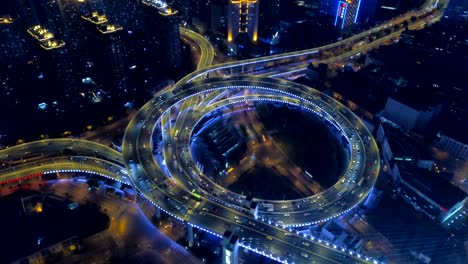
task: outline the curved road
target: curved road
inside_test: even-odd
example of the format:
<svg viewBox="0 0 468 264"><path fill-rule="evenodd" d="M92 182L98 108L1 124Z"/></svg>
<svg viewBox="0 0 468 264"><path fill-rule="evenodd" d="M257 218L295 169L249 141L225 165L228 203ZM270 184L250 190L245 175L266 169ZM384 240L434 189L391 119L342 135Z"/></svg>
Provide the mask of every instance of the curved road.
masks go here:
<svg viewBox="0 0 468 264"><path fill-rule="evenodd" d="M284 261L303 262L305 257L311 261L324 261L330 263L362 262L365 258L353 257L344 261L341 249L335 249L332 244L328 247L307 238L298 237L283 228L290 226L308 225L327 220L347 212L366 198L377 178L379 167L377 146L364 124L341 104L315 90L288 81L245 76L226 79L219 78L196 81L178 88L181 92L165 91L146 104L130 123L125 134L123 144L123 154L132 183L152 202L165 211L193 225L203 227L218 235L223 234L227 227L236 230L242 238L256 243L245 242L244 247L255 247ZM163 164L155 160L152 146L154 128L161 117L171 112L170 108L185 101L191 102L182 109L187 115L179 117L186 121L195 122L198 114L203 115L205 110L191 108L199 97L211 97L205 93L221 89L234 90L234 94L243 94L238 96L230 96L209 106L207 112L212 111L224 105L235 103L242 103L249 99L256 101L275 100L299 106L310 111L315 111L336 126L338 118L343 123L343 127L348 131L344 133L356 147L352 156L352 164L360 163L360 166L353 166L337 185L323 193L302 200L303 210L296 212L296 208L290 208L290 215L262 213L258 219L233 208L229 202L222 203L217 199L204 199L200 202L189 198L195 181L190 185L190 179L197 175L190 172L195 168L191 160L188 165L180 156L188 151L188 145L178 147L179 142L189 142L181 135L179 140L171 139L162 141L166 148L169 144L178 150L164 159L167 165L179 164L169 174ZM177 127L177 121L173 128L168 128L162 123L160 131L188 130L183 122ZM340 110L330 115L324 110L325 107ZM336 206L337 200L348 203L344 206ZM368 160L372 160L372 166L363 166ZM275 239L274 243L266 239L267 236ZM368 155L372 159L365 159L364 152ZM317 199L317 203L312 204L312 199ZM285 204L289 202L276 201L280 204ZM248 89L247 98L243 91ZM336 129L342 129L338 124ZM337 199L339 192L342 196Z"/></svg>
<svg viewBox="0 0 468 264"><path fill-rule="evenodd" d="M209 41L205 38L199 34L191 30L187 29L183 27L179 27L179 31L182 37L184 37L197 44L199 48L201 53L200 56L197 66L197 70L200 70L210 66L212 64L214 57L215 53L213 47Z"/></svg>
<svg viewBox="0 0 468 264"><path fill-rule="evenodd" d="M190 224L202 229L220 235L227 226L232 227L241 236L241 246L282 262L309 262L318 261L328 263L360 262L366 259L362 256L358 256L353 252L346 252L354 256L345 260L341 252L347 249L340 249L333 245L328 245L324 242L317 242L316 238L304 238L283 229L288 225L283 221L283 228L278 226L279 219L268 219L268 215L262 215L264 219L253 219L217 201L203 198L201 202L191 200L187 201L183 197L191 191L177 177L167 178L152 154L146 150L146 146L139 143L148 142L148 134L152 135L158 116L166 111L174 100L187 97L190 85L182 85L213 73L224 75L255 73L257 65L273 69L290 64L307 64L311 61L324 58L330 62L344 59L379 45L374 42L390 37L385 33L373 40L368 40L373 36L384 33L386 28L409 21L412 16L417 20L410 23L409 28L419 28L440 19L448 1L429 0L421 9L404 14L377 27L341 41L309 50L277 55L237 62L225 63L210 67L214 54L212 47L202 36L181 28L181 34L191 39L200 46L201 58L196 71L186 76L170 89L162 92L142 108L131 122L126 132L124 140L124 160L132 182L154 203L179 218L192 221ZM71 139L32 142L0 151L0 161L10 163L0 170L0 177L6 180L16 179L32 173L70 170L75 171L86 171L121 180L126 181L126 172L122 170L122 158L109 148L95 143L83 141L76 143ZM344 130L366 130L362 122L351 113L341 113L339 119L343 118L348 120L349 124ZM361 147L365 152L377 150L372 138L361 138ZM363 175L371 175L378 174L378 168L371 164L361 167ZM196 90L211 82L222 83L220 79L194 83L191 89ZM284 99L277 94L256 99L280 100ZM362 182L358 185L368 188L376 180L371 177L366 183ZM343 175L344 183L354 183L353 179ZM357 51L350 47L358 42L362 45ZM245 77L251 86L257 79ZM333 105L337 103L330 99L326 104ZM328 201L330 205L336 203L336 199ZM221 105L234 101L230 101L218 102ZM285 81L283 85L293 85ZM332 190L330 197L336 194ZM150 137L149 146L153 145ZM240 81L235 79L225 81ZM176 155L176 160L182 158ZM363 199L357 199L358 204ZM337 187L344 187L338 183Z"/></svg>

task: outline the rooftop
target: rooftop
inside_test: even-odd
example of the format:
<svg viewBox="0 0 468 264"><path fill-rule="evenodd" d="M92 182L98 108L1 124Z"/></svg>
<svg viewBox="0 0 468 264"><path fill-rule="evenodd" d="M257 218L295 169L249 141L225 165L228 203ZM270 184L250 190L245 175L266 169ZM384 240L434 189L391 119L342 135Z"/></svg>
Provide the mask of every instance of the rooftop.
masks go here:
<svg viewBox="0 0 468 264"><path fill-rule="evenodd" d="M106 15L104 14L100 14L96 11L93 11L91 14L87 15L85 15L81 16L81 18L94 24L98 25L104 23L105 23L108 21Z"/></svg>
<svg viewBox="0 0 468 264"><path fill-rule="evenodd" d="M432 152L430 146L431 140L422 137L418 135L412 134L399 128L395 124L388 122L382 122L382 124L394 157L406 158L410 158L414 161L415 160L433 160Z"/></svg>
<svg viewBox="0 0 468 264"><path fill-rule="evenodd" d="M106 24L101 24L96 26L100 33L101 32L103 34L108 34L113 33L119 31L123 29L124 28L119 25L114 24L110 24L104 23Z"/></svg>
<svg viewBox="0 0 468 264"><path fill-rule="evenodd" d="M402 178L409 184L417 189L422 193L443 207L448 210L451 207L465 198L468 195L453 185L442 178L450 178L450 175L443 175L447 173L438 173L429 170L416 167L414 162L397 162Z"/></svg>

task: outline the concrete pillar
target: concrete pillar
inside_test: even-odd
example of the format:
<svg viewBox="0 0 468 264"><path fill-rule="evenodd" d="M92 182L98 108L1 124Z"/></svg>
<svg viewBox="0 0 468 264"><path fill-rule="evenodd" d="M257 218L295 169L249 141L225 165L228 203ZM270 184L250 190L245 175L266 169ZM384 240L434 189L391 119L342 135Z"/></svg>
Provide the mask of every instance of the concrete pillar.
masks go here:
<svg viewBox="0 0 468 264"><path fill-rule="evenodd" d="M155 210L154 217L159 220L161 217L161 209L159 207L155 206Z"/></svg>
<svg viewBox="0 0 468 264"><path fill-rule="evenodd" d="M226 231L223 237L222 243L223 247L223 251L222 262L224 264L238 264L238 253L239 241L239 237L232 232L230 231Z"/></svg>
<svg viewBox="0 0 468 264"><path fill-rule="evenodd" d="M243 206L246 209L248 209L250 214L255 218L257 218L258 208L258 203L254 201L253 202L253 197L250 195L248 195L245 200Z"/></svg>
<svg viewBox="0 0 468 264"><path fill-rule="evenodd" d="M187 225L187 234L188 246L191 247L192 247L194 243L193 234L193 226L192 226L188 224Z"/></svg>
<svg viewBox="0 0 468 264"><path fill-rule="evenodd" d="M249 210L250 214L256 219L258 216L258 203L254 201L252 202L251 202Z"/></svg>

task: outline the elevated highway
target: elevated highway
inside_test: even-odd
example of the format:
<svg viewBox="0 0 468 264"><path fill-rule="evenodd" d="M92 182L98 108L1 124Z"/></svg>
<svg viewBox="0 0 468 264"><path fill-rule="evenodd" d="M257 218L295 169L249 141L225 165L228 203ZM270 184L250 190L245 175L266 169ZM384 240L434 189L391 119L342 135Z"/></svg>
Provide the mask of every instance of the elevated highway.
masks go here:
<svg viewBox="0 0 468 264"><path fill-rule="evenodd" d="M448 1L428 0L422 8L407 13L354 36L325 46L307 50L210 66L214 54L211 47L196 33L181 29L181 34L200 44L201 58L196 71L186 76L172 87L160 93L141 108L129 124L124 137L123 157L106 147L82 141L77 143L72 140L56 141L37 141L0 151L0 162L13 162L12 167L0 169L0 179L13 180L39 172L74 171L85 171L124 181L128 180L151 202L168 213L198 228L219 236L228 228L233 230L240 236L241 246L283 263L367 263L372 259L313 237L302 237L290 227L314 224L339 216L363 201L375 182L379 167L377 146L360 120L338 103L312 89L282 80L251 77L200 80L214 73L223 76L254 74L261 69L264 74L280 77L282 71L300 71L311 62L334 63L376 47L398 36L407 22L408 29L417 29L440 19ZM191 163L186 143L174 138L174 129L188 127L193 124L203 115L231 104L238 104L267 100L289 104L322 116L346 137L350 145L357 145L356 149L349 149L352 157L349 168L336 185L320 195L306 198L299 209L295 207L298 201L258 201L260 205L259 215L255 217L237 209L236 201L220 199L212 194L219 191L242 200L243 197L211 186L212 190L193 178L192 170L197 169ZM167 109L182 106L177 123L166 132L162 131L164 147L164 162L156 160L153 150L153 135L158 128L164 130L168 118ZM186 199L193 189L193 185L205 195L201 200ZM194 99L201 93L214 100L198 102ZM274 212L268 212L264 207L265 202L274 202ZM190 139L191 129L187 129L179 136L183 140ZM241 96L244 89L255 90L253 94ZM208 180L198 173L199 178L206 184L210 184ZM203 111L197 112L198 105L203 106ZM361 166L351 164L359 160ZM124 163L127 171L121 170ZM230 97L223 97L225 91ZM347 195L345 200L341 199L342 195Z"/></svg>
<svg viewBox="0 0 468 264"><path fill-rule="evenodd" d="M341 196L345 192L351 195L347 198L352 200L344 209L340 207L337 192L330 191L330 196L325 195L325 202L318 207L330 206L322 216L319 210L301 211L304 217L290 217L296 210L272 216L267 213L261 214L255 219L236 209L236 205L213 197L214 188L202 191L207 182L202 180L197 185L194 174L190 175L195 168L193 161L187 160L189 151L186 145L174 143L180 140L173 137L177 129L190 130L193 126L184 127L185 121L194 122L199 116L195 104L200 103L191 95L215 89L211 85L217 85L221 80L194 81L208 76L212 73L224 76L255 73L257 64L261 67L280 66L303 61L305 65L313 61L333 62L347 58L376 47L400 35L403 29L397 29L393 32L386 33L387 28L397 25L402 25L415 16L417 23L427 23L425 14L441 6L433 6L423 10L413 11L387 22L380 26L338 42L313 49L237 62L226 63L205 68L188 75L181 80L169 90L163 91L154 99L145 105L128 126L124 139L124 158L133 183L149 200L170 214L186 221L190 224L219 236L229 227L239 233L242 239L242 246L282 262L318 262L336 263L357 262L370 260L358 256L345 260L335 253L342 253L347 249L337 249L335 245L326 245L315 243L314 238L307 238L297 241L300 237L295 236L284 229L289 225L293 226L313 224L322 221L326 221L351 209L365 199L373 185L379 170L378 150L374 140L365 133L366 129L362 122L351 113L341 114L349 121L349 127L344 126L346 130L355 129L365 134L360 136L359 152L367 155L359 155L365 165L357 170L349 170L362 176L355 188L345 188L345 183L356 183L358 179L344 177L334 186ZM164 148L164 163L157 163L152 152L148 150L148 146L152 146L153 134L161 116L168 118L166 110L177 105L181 108L180 121L176 121L175 127L167 126L167 136L162 136ZM207 197L200 202L189 199L193 184ZM227 79L226 82L235 81L234 86L254 86L258 84L258 79L251 78L246 84L238 84L239 79ZM188 141L190 133L182 133L179 138ZM164 135L166 128L165 122L160 122L159 127ZM282 100L277 97L264 98L259 95L259 100ZM254 98L235 97L234 100L250 100ZM329 99L328 103L335 107L339 104ZM308 248L311 244L318 247L312 251ZM228 101L219 104L240 103ZM225 194L232 195L224 190L218 190ZM313 219L310 223L301 219ZM263 236L273 238L269 241ZM323 57L324 52L331 54ZM265 89L272 88L270 83ZM433 20L440 19L441 14ZM185 85L193 82L193 86ZM230 85L222 84L225 88ZM307 199L306 204L312 202ZM358 42L360 47L355 48Z"/></svg>
<svg viewBox="0 0 468 264"><path fill-rule="evenodd" d="M183 27L179 27L179 30L182 37L187 39L190 41L195 43L198 47L200 51L200 56L198 61L197 68L196 70L200 70L205 68L211 66L212 63L214 58L215 53L213 47L209 41L205 38L199 34L193 31Z"/></svg>
<svg viewBox="0 0 468 264"><path fill-rule="evenodd" d="M2 166L0 170L0 183L6 183L12 181L18 180L29 175L36 175L41 172L45 173L66 172L84 172L93 173L120 181L128 183L127 176L121 153L113 149L98 143L90 141L75 139L45 139L15 146L0 150L0 163Z"/></svg>
<svg viewBox="0 0 468 264"><path fill-rule="evenodd" d="M314 224L334 218L350 210L366 198L377 178L379 167L379 158L376 144L362 122L343 106L332 99L310 88L286 81L266 78L240 76L226 79L218 78L196 81L178 88L177 93L173 90L163 92L145 105L128 126L123 143L123 155L131 181L148 199L165 211L195 226L202 227L219 236L223 234L227 227L237 230L246 241L243 245L248 248L254 245L247 241L256 241L256 250L270 254L284 262L304 262L305 258L311 261L323 261L327 263L345 263L366 262L365 257L355 255L344 261L342 249L332 245L327 246L314 241L311 237L303 238L288 231L288 227ZM201 173L190 158L189 138L195 123L204 115L230 104L242 104L249 101L276 101L296 106L319 115L342 133L355 148L350 147L351 157L350 168L335 186L323 193L297 201L258 201L262 203L273 203L277 212L262 211L255 217L239 209L244 197L231 193L218 186L209 184L205 177L200 177ZM164 163L158 162L154 157L152 145L154 138L160 138L153 133L161 133L165 150ZM213 98L208 94L220 90L230 91L224 97L205 105L205 109L195 106L202 105L200 98ZM177 108L181 111L174 126L158 122L161 118L168 115L173 107ZM195 187L206 196L200 202L189 198ZM182 131L176 139L175 133L177 130ZM269 241L265 237L273 237L275 242ZM311 245L319 251L310 250ZM225 195L224 199L220 199L221 194ZM333 110L331 114L326 110Z"/></svg>
<svg viewBox="0 0 468 264"><path fill-rule="evenodd" d="M419 9L410 11L387 21L371 29L367 30L348 38L332 43L315 48L299 51L233 62L219 64L198 70L186 76L179 81L176 86L184 84L200 78L206 77L213 73L223 76L228 76L244 74L255 74L256 71L270 69L274 72L277 67L282 67L290 64L303 63L305 68L310 63L319 60L325 60L330 59L332 62L345 59L355 55L360 52L351 51L355 45L361 45L360 50L365 51L374 49L384 43L381 38L389 39L387 36L396 32L399 34L407 27L410 29L418 29L436 22L440 20L449 1L443 0L429 0ZM335 57L339 58L333 59Z"/></svg>

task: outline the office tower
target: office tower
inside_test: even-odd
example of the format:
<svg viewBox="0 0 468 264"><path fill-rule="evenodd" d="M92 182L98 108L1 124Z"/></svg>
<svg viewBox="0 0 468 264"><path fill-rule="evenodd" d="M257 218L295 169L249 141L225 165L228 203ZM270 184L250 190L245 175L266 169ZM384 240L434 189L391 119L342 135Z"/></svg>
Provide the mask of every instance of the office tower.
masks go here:
<svg viewBox="0 0 468 264"><path fill-rule="evenodd" d="M353 25L357 23L366 22L375 14L378 0L320 0L320 13L330 15L334 17L334 25L339 28L343 29Z"/></svg>
<svg viewBox="0 0 468 264"><path fill-rule="evenodd" d="M213 1L211 4L210 9L211 13L210 26L211 31L218 33L218 32L222 32L224 33L226 29L226 10L227 8L224 1Z"/></svg>
<svg viewBox="0 0 468 264"><path fill-rule="evenodd" d="M359 13L360 5L362 0L340 0L337 4L337 8L334 25L342 29L346 27L348 27L357 22L357 20Z"/></svg>
<svg viewBox="0 0 468 264"><path fill-rule="evenodd" d="M149 38L155 42L150 41L150 45L159 46L161 54L165 54L165 61L173 68L179 68L182 62L181 45L179 26L179 18L177 10L172 9L166 5L154 0L144 0L143 3L145 22L145 35L153 35Z"/></svg>
<svg viewBox="0 0 468 264"><path fill-rule="evenodd" d="M258 26L259 4L259 0L229 0L228 5L228 42L233 42L239 34L244 33L248 35L251 41L256 42L258 38Z"/></svg>
<svg viewBox="0 0 468 264"><path fill-rule="evenodd" d="M181 48L181 44L179 28L179 18L176 10L167 9L166 11L160 11L159 13L161 16L163 28L165 28L165 33L163 36L163 45L167 45L167 49L164 50L169 63L175 68L180 68L182 61Z"/></svg>

